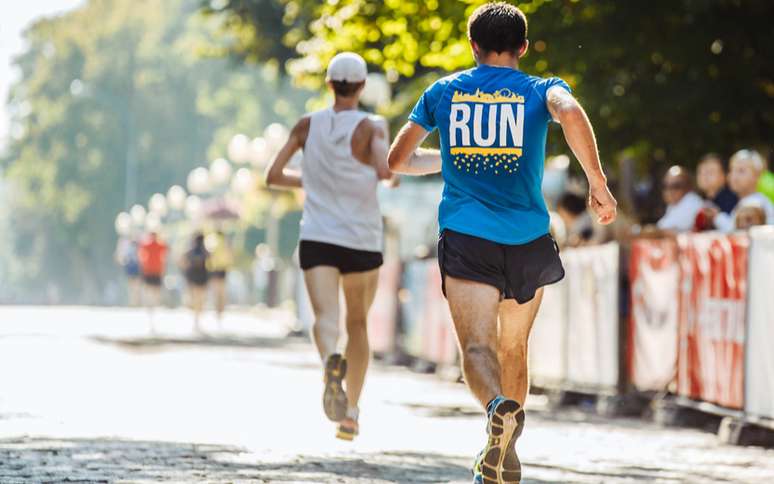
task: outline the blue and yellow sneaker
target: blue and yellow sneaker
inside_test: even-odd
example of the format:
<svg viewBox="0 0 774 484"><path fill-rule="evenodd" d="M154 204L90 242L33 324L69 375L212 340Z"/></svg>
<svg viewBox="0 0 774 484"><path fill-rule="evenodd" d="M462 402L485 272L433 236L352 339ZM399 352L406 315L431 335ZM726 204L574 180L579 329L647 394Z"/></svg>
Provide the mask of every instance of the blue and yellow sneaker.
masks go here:
<svg viewBox="0 0 774 484"><path fill-rule="evenodd" d="M327 358L325 368L325 385L323 397L323 407L326 415L332 422L339 422L346 417L347 405L347 397L342 385L342 382L346 374L347 368L346 360L339 354L333 354Z"/></svg>
<svg viewBox="0 0 774 484"><path fill-rule="evenodd" d="M524 411L519 403L501 396L498 396L490 402L487 408L488 419L487 430L489 438L486 446L478 456L473 469L474 484L514 484L521 482L521 465L515 450L515 443L523 430L524 418Z"/></svg>
<svg viewBox="0 0 774 484"><path fill-rule="evenodd" d="M339 439L347 441L352 441L359 433L359 425L357 420L350 417L345 417L338 425L336 437Z"/></svg>

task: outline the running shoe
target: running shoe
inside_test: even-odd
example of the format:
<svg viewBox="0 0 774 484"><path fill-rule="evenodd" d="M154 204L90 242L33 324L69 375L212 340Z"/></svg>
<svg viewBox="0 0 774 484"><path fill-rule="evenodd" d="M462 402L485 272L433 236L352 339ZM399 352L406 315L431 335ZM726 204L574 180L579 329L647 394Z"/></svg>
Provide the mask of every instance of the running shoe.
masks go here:
<svg viewBox="0 0 774 484"><path fill-rule="evenodd" d="M488 441L486 446L477 459L473 469L474 479L474 484L513 484L521 482L521 465L515 450L515 443L523 430L524 416L523 408L515 401L498 395L488 406L488 422L487 427Z"/></svg>
<svg viewBox="0 0 774 484"><path fill-rule="evenodd" d="M358 421L354 419L349 417L345 417L339 424L337 431L336 437L341 440L352 441L359 433L359 426Z"/></svg>
<svg viewBox="0 0 774 484"><path fill-rule="evenodd" d="M323 406L326 416L332 421L339 422L345 418L347 407L347 397L342 385L342 382L346 374L347 366L346 360L339 354L334 354L328 357L325 367L325 385L323 397Z"/></svg>

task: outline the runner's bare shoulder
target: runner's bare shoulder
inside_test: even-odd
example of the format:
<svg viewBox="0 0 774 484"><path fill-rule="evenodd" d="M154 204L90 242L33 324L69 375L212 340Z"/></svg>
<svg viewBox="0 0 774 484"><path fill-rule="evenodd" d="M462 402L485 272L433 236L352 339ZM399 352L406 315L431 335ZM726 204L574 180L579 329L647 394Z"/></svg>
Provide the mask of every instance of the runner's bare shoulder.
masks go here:
<svg viewBox="0 0 774 484"><path fill-rule="evenodd" d="M378 121L374 118L380 118L374 115L370 115L362 120L356 127L352 137L351 146L353 156L360 162L366 165L371 165L370 156L370 148L371 140L374 135L380 128Z"/></svg>

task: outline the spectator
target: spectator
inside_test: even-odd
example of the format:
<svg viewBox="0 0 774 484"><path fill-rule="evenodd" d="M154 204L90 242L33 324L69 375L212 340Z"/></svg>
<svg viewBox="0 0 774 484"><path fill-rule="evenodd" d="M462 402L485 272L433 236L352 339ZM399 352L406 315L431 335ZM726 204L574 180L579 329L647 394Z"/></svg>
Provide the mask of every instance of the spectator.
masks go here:
<svg viewBox="0 0 774 484"><path fill-rule="evenodd" d="M143 298L149 313L152 333L154 330L154 314L155 308L161 303L161 292L162 280L166 267L167 245L159 239L157 232L150 232L140 246L138 252L138 256L144 284L143 293Z"/></svg>
<svg viewBox="0 0 774 484"><path fill-rule="evenodd" d="M138 244L136 240L121 237L119 240L116 249L115 258L118 263L124 270L127 280L128 302L130 306L139 306L140 302L140 295L142 288L142 283L140 279L140 265L138 257Z"/></svg>
<svg viewBox="0 0 774 484"><path fill-rule="evenodd" d="M180 264L185 276L188 286L188 294L189 304L194 314L194 328L196 333L201 333L200 320L206 298L209 275L207 268L207 263L209 254L204 244L204 236L200 233L195 233L190 250L184 254Z"/></svg>
<svg viewBox="0 0 774 484"><path fill-rule="evenodd" d="M693 230L697 214L702 210L704 202L701 197L692 190L691 178L688 172L681 166L672 166L664 176L662 190L663 200L667 205L666 212L657 224L658 228L664 231L683 232Z"/></svg>
<svg viewBox="0 0 774 484"><path fill-rule="evenodd" d="M226 286L226 277L233 264L233 254L231 248L222 231L218 231L208 236L207 245L210 255L208 262L208 269L210 276L210 284L213 292L216 315L219 324L222 324L222 319L227 301Z"/></svg>
<svg viewBox="0 0 774 484"><path fill-rule="evenodd" d="M584 197L572 192L565 192L559 199L557 203L557 211L565 226L565 237L566 241L565 245L569 247L576 247L589 242L592 238L594 234L594 230L591 216L587 213L586 201Z"/></svg>
<svg viewBox="0 0 774 484"><path fill-rule="evenodd" d="M739 196L740 200L737 207L745 207L751 205L757 205L766 213L765 224L774 224L774 206L768 198L757 190L757 185L765 167L762 156L756 151L743 149L733 155L730 162L729 183L731 190ZM714 210L712 219L716 228L724 232L730 232L734 230L738 209L729 214Z"/></svg>
<svg viewBox="0 0 774 484"><path fill-rule="evenodd" d="M697 186L700 191L706 200L711 202L722 212L730 214L738 202L738 196L726 186L726 175L721 157L713 152L702 157L697 168Z"/></svg>
<svg viewBox="0 0 774 484"><path fill-rule="evenodd" d="M735 228L738 230L745 230L753 226L766 224L766 214L764 210L760 205L754 204L745 204L738 207L735 219Z"/></svg>

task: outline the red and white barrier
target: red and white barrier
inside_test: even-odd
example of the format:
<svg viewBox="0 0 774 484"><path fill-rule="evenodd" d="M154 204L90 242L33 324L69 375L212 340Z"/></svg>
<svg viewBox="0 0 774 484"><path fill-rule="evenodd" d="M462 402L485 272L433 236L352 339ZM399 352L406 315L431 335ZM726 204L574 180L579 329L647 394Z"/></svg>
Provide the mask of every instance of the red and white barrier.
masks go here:
<svg viewBox="0 0 774 484"><path fill-rule="evenodd" d="M729 408L742 409L743 403L744 352L747 281L747 261L749 238L743 234L727 235L707 233L703 234L682 234L677 238L680 253L681 277L678 305L679 311L679 337L677 393L682 396L713 403Z"/></svg>
<svg viewBox="0 0 774 484"><path fill-rule="evenodd" d="M369 341L373 352L384 354L392 353L396 348L398 297L401 279L401 262L396 259L388 259L380 269L378 285L374 300L368 316Z"/></svg>
<svg viewBox="0 0 774 484"><path fill-rule="evenodd" d="M746 350L746 381L745 408L746 412L757 417L764 417L774 419L774 253L774 227L754 227L750 232L751 244L750 249L747 341Z"/></svg>
<svg viewBox="0 0 774 484"><path fill-rule="evenodd" d="M665 391L675 379L677 366L678 316L676 301L680 276L676 241L672 239L640 239L632 242L629 271L631 294L628 357L630 382L639 391Z"/></svg>
<svg viewBox="0 0 774 484"><path fill-rule="evenodd" d="M613 389L618 386L619 374L619 285L619 245L613 242L604 245L564 250L562 258L566 273L567 297L567 382L574 387L598 389Z"/></svg>
<svg viewBox="0 0 774 484"><path fill-rule="evenodd" d="M458 353L455 333L447 302L442 293L440 272L437 259L407 262L404 283L408 299L404 305L403 319L405 332L403 345L408 354L439 365L452 365L457 361Z"/></svg>
<svg viewBox="0 0 774 484"><path fill-rule="evenodd" d="M529 345L529 371L532 382L537 386L545 388L560 388L567 376L567 361L566 357L567 339L567 308L566 281L563 280L556 284L550 285L544 288L543 300L532 329Z"/></svg>

